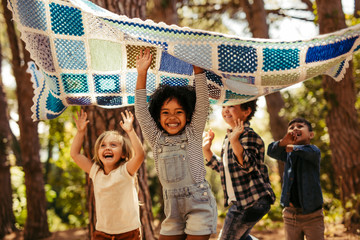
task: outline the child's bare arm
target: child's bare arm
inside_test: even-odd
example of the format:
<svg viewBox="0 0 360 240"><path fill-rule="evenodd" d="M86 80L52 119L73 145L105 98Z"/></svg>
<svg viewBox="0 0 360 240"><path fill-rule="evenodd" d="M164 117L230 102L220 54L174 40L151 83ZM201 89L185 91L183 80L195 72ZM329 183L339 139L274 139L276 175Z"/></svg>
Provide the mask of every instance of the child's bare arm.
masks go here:
<svg viewBox="0 0 360 240"><path fill-rule="evenodd" d="M144 89L146 88L147 72L150 66L152 59L152 54L151 56L150 51L147 47L144 51L141 49L136 59L136 66L138 74L137 80L136 89Z"/></svg>
<svg viewBox="0 0 360 240"><path fill-rule="evenodd" d="M121 126L128 135L134 150L134 155L129 161L126 167L130 175L134 175L137 171L141 165L144 159L145 154L140 140L137 135L133 127L134 116L133 116L132 112L130 112L126 110L124 115L122 111L121 114L123 119L120 123Z"/></svg>
<svg viewBox="0 0 360 240"><path fill-rule="evenodd" d="M85 155L81 154L81 150L85 135L85 132L87 128L87 124L89 123L89 120L87 120L87 114L82 109L80 113L81 114L77 113L78 120L74 116L73 118L76 124L78 130L73 140L71 147L70 154L72 158L79 167L87 173L89 173L93 164L93 162L88 158Z"/></svg>

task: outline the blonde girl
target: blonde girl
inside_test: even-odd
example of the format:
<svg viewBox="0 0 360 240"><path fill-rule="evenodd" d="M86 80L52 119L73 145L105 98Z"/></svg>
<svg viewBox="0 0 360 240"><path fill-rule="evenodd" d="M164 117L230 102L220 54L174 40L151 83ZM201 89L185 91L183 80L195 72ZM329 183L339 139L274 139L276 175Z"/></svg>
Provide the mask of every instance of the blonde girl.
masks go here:
<svg viewBox="0 0 360 240"><path fill-rule="evenodd" d="M127 111L121 113L123 120L119 123L123 130L128 134L129 140L116 131L107 131L101 134L96 141L93 161L81 153L81 149L89 120L87 120L87 114L82 110L74 118L77 128L77 132L73 140L71 148L71 156L77 165L89 175L93 182L96 207L96 215L97 219L93 239L140 239L140 228L139 204L136 186L136 173L143 161L145 154L141 143L133 128L134 117L132 113Z"/></svg>

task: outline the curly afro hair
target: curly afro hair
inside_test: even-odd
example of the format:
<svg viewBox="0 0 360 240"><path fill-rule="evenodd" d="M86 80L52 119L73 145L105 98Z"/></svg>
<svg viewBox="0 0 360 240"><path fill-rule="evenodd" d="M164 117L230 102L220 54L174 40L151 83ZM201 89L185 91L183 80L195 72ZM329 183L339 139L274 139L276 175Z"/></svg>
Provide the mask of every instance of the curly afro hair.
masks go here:
<svg viewBox="0 0 360 240"><path fill-rule="evenodd" d="M188 123L190 123L195 107L196 99L196 95L194 87L190 86L178 86L162 85L157 88L155 92L151 95L149 103L149 111L152 117L156 123L159 129L163 130L159 120L160 120L160 110L164 103L173 99L177 99L178 103L185 109L186 116Z"/></svg>

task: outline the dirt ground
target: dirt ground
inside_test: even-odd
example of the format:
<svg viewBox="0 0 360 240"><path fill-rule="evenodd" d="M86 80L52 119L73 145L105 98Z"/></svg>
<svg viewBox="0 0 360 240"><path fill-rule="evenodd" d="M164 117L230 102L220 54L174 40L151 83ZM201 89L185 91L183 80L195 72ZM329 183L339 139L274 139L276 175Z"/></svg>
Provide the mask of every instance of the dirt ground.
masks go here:
<svg viewBox="0 0 360 240"><path fill-rule="evenodd" d="M343 225L339 224L340 225L327 225L325 232L326 235L325 240L360 240L360 236L348 233L346 233L346 230ZM72 230L53 232L51 237L44 239L45 240L85 240L87 236L87 229L72 229ZM253 229L251 234L260 240L280 240L284 239L284 232L282 227L277 229L269 230L261 230ZM18 232L6 236L3 240L23 240L22 232ZM216 240L218 233L211 236L210 240ZM220 231L221 225L217 227Z"/></svg>

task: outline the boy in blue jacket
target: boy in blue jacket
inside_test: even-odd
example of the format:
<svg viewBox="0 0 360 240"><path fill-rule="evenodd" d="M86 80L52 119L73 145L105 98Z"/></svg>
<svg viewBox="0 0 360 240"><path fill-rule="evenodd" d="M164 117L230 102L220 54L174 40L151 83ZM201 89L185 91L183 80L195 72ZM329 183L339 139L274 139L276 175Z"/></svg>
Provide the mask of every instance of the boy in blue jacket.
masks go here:
<svg viewBox="0 0 360 240"><path fill-rule="evenodd" d="M307 240L324 240L324 218L322 206L323 202L322 192L320 184L320 158L321 154L319 148L309 143L314 136L310 122L303 118L296 118L289 122L288 127L287 134L279 141L274 142L269 145L267 153L271 157L285 162L282 191L280 202L283 207L283 216L285 227L285 238L288 240L303 240L305 235Z"/></svg>

